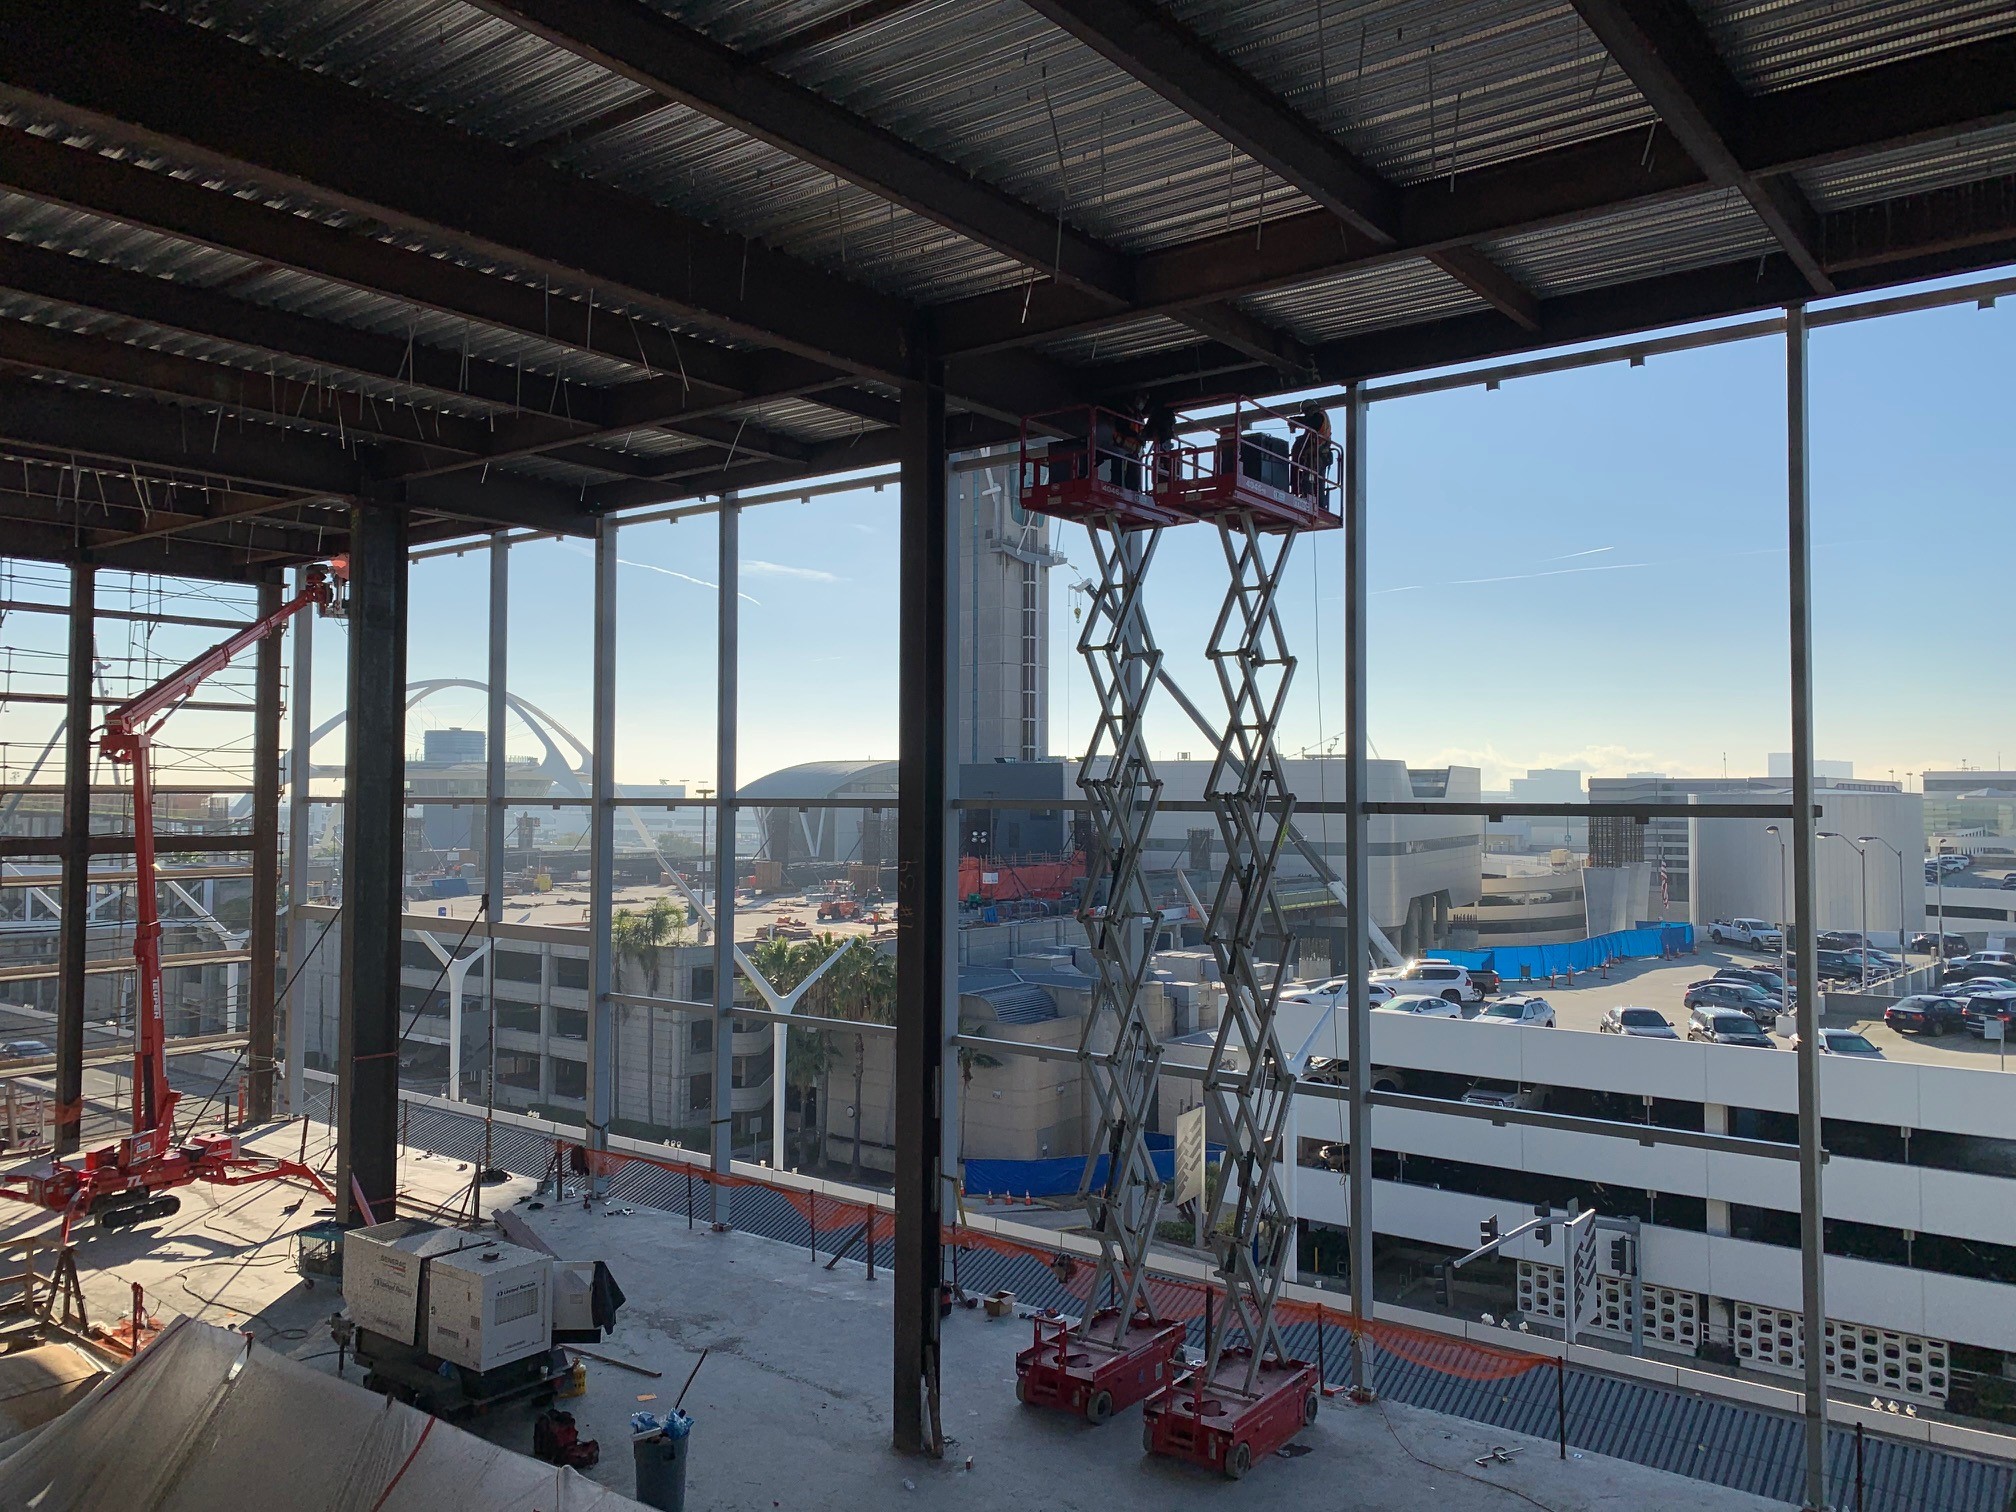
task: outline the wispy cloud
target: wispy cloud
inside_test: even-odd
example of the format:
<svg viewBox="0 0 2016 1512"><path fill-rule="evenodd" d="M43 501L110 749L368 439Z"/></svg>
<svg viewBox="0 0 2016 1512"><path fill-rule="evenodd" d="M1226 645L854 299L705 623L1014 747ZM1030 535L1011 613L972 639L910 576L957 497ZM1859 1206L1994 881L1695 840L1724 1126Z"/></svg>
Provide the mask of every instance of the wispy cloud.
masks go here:
<svg viewBox="0 0 2016 1512"><path fill-rule="evenodd" d="M823 570L778 563L760 559L748 559L741 562L740 570L745 573L821 583L838 583L844 581L839 575Z"/></svg>
<svg viewBox="0 0 2016 1512"><path fill-rule="evenodd" d="M659 574L700 587L711 592L718 592L718 584L698 577L654 564L618 556L618 564ZM593 552L590 547L573 542L557 542L562 548L579 555L593 557ZM738 590L738 598L760 607L762 602L749 594Z"/></svg>
<svg viewBox="0 0 2016 1512"><path fill-rule="evenodd" d="M1464 579L1449 580L1441 583L1400 585L1374 590L1372 596L1377 596L1440 588L1499 584L1569 575L1642 569L1655 564L1640 562L1564 568Z"/></svg>
<svg viewBox="0 0 2016 1512"><path fill-rule="evenodd" d="M1604 546L1581 551L1575 552L1551 558L1543 559L1543 561L1563 561L1610 552L1615 549L1614 546Z"/></svg>

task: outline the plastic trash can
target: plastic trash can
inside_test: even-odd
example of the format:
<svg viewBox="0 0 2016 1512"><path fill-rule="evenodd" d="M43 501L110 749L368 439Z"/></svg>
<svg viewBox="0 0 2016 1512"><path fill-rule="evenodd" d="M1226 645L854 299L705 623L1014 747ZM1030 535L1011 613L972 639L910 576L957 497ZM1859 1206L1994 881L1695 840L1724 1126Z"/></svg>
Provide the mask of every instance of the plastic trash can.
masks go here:
<svg viewBox="0 0 2016 1512"><path fill-rule="evenodd" d="M659 1512L683 1512L687 1464L693 1420L691 1416L676 1409L666 1414L659 1429L637 1435L633 1440L636 1486L634 1499Z"/></svg>

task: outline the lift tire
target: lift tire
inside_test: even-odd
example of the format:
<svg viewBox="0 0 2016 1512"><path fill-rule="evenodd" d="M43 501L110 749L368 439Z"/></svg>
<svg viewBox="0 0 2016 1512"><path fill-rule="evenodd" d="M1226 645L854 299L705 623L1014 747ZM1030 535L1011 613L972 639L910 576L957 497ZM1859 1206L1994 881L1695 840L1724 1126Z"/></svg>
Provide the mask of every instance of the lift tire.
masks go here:
<svg viewBox="0 0 2016 1512"><path fill-rule="evenodd" d="M1027 1391L1027 1380L1025 1376L1018 1375L1015 1382L1015 1393L1017 1401L1026 1406L1029 1402Z"/></svg>
<svg viewBox="0 0 2016 1512"><path fill-rule="evenodd" d="M1143 1451L1152 1455L1156 1450L1154 1420L1145 1418L1142 1437Z"/></svg>
<svg viewBox="0 0 2016 1512"><path fill-rule="evenodd" d="M1223 1467L1223 1475L1229 1480L1241 1480L1251 1467L1251 1448L1244 1440L1234 1444L1228 1452Z"/></svg>
<svg viewBox="0 0 2016 1512"><path fill-rule="evenodd" d="M1095 1390L1088 1398L1084 1410L1085 1419L1093 1426L1100 1426L1111 1418L1113 1411L1113 1399L1109 1390Z"/></svg>
<svg viewBox="0 0 2016 1512"><path fill-rule="evenodd" d="M1312 1426L1316 1422L1320 1408L1319 1394L1314 1389L1305 1395L1302 1405L1302 1422L1305 1427Z"/></svg>

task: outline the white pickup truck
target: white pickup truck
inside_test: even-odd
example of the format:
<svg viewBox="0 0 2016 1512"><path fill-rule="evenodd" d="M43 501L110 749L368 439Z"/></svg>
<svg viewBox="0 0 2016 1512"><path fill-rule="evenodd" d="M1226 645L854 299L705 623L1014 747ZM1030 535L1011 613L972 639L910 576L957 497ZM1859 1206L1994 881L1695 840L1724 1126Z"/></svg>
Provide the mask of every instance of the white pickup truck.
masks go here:
<svg viewBox="0 0 2016 1512"><path fill-rule="evenodd" d="M1783 935L1779 928L1762 920L1749 918L1715 920L1709 928L1710 941L1716 944L1742 944L1756 949L1776 952L1783 948Z"/></svg>

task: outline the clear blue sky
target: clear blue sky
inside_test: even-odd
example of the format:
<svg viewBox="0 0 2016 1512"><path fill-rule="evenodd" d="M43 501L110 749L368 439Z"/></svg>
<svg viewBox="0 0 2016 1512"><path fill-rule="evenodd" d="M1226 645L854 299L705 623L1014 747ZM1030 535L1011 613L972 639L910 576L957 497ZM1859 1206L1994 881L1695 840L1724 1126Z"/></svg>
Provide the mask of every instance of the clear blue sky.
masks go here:
<svg viewBox="0 0 2016 1512"><path fill-rule="evenodd" d="M1476 763L1488 788L1531 766L1574 766L1599 774L1755 772L1787 741L1783 347L1773 339L1376 406L1371 415L1371 720L1378 753L1419 764ZM1820 330L1812 337L1817 752L1873 775L2016 759L2010 585L2016 574L2016 309L1968 306ZM896 499L893 487L752 508L742 518L742 778L815 757L893 756L896 742ZM624 781L712 779L717 536L711 518L625 530L621 541L618 769ZM589 643L590 561L585 544L539 543L513 551L512 687L585 738L590 730ZM1282 608L1300 664L1286 732L1291 750L1341 732L1341 542L1335 534L1302 541ZM1201 653L1225 583L1216 533L1193 526L1166 534L1151 593L1157 635L1175 674L1211 712L1220 706ZM487 563L481 553L416 567L410 676L483 678ZM1072 755L1089 730L1090 695L1072 646L1070 571L1053 574L1053 749ZM429 704L416 726L481 723L479 697L462 693ZM1165 699L1152 734L1162 753L1200 749L1200 738ZM316 704L332 711L342 699L339 637L324 635ZM1091 560L1076 527L1060 531L1059 546L1081 567Z"/></svg>

